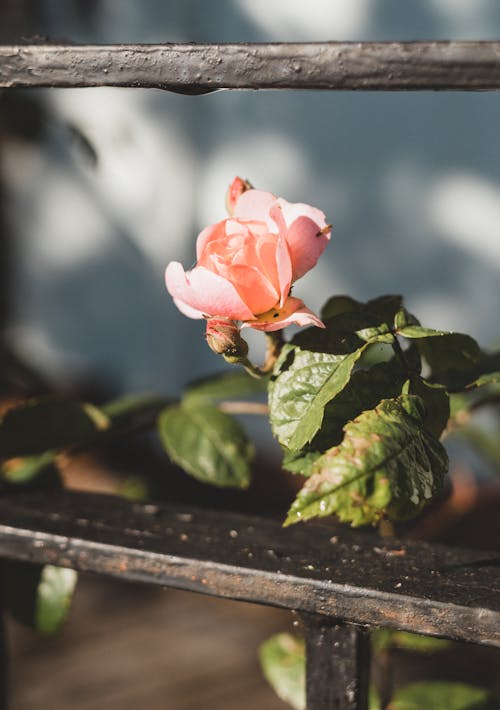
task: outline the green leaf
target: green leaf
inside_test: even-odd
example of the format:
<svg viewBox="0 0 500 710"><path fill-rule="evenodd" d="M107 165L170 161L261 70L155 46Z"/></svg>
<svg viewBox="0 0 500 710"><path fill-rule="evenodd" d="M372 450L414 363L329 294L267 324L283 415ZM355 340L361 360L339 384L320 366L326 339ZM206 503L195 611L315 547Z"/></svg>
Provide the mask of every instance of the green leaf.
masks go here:
<svg viewBox="0 0 500 710"><path fill-rule="evenodd" d="M400 631L393 631L389 629L382 628L374 630L371 635L372 643L372 647L374 652L395 648L417 653L430 653L439 652L447 649L451 646L451 642L445 639L438 638Z"/></svg>
<svg viewBox="0 0 500 710"><path fill-rule="evenodd" d="M68 613L77 580L77 572L71 569L58 567L50 565L45 565L42 570L38 589L35 613L35 625L37 630L44 634L52 634L58 631Z"/></svg>
<svg viewBox="0 0 500 710"><path fill-rule="evenodd" d="M158 427L160 438L170 458L188 473L203 482L222 487L246 488L250 481L250 463L253 456L253 448L240 424L232 417L213 406L205 405L194 407L183 405L173 405L163 410L158 419Z"/></svg>
<svg viewBox="0 0 500 710"><path fill-rule="evenodd" d="M469 393L459 392L461 393L452 393L449 395L450 401L450 416L457 424L461 424L463 420L468 420L468 412L473 401Z"/></svg>
<svg viewBox="0 0 500 710"><path fill-rule="evenodd" d="M397 313L403 310L402 305L402 296L390 294L382 296L372 299L365 303L360 302L348 296L343 295L331 297L322 308L321 313L322 320L327 320L339 315L356 312L371 316L378 324L385 323L391 326Z"/></svg>
<svg viewBox="0 0 500 710"><path fill-rule="evenodd" d="M165 397L153 394L135 394L124 396L105 404L100 407L101 412L110 419L113 425L121 424L139 416L150 412L154 412L168 405L172 400Z"/></svg>
<svg viewBox="0 0 500 710"><path fill-rule="evenodd" d="M397 360L393 360L376 364L368 370L360 370L353 373L350 380L341 392L330 402L325 407L323 421L321 427L310 443L299 451L284 450L283 467L292 472L308 476L312 473L315 462L325 451L340 443L343 437L343 429L347 422L359 416L363 411L375 408L384 399L395 397L400 394L405 378Z"/></svg>
<svg viewBox="0 0 500 710"><path fill-rule="evenodd" d="M408 347L403 349L404 359L407 365L409 371L416 374L420 374L422 369L422 363L420 351L418 347L414 341Z"/></svg>
<svg viewBox="0 0 500 710"><path fill-rule="evenodd" d="M467 386L467 390L472 389L483 387L494 384L500 384L500 372L492 372L490 373L484 374L479 377L474 381Z"/></svg>
<svg viewBox="0 0 500 710"><path fill-rule="evenodd" d="M392 645L397 648L412 652L428 654L438 652L449 649L452 644L449 640L401 631L391 631L392 640Z"/></svg>
<svg viewBox="0 0 500 710"><path fill-rule="evenodd" d="M401 308L394 316L394 329L397 331L410 326L420 326L420 323L416 317L412 314L408 312L405 308Z"/></svg>
<svg viewBox="0 0 500 710"><path fill-rule="evenodd" d="M369 687L368 710L383 710L382 705L381 699L377 690L373 684Z"/></svg>
<svg viewBox="0 0 500 710"><path fill-rule="evenodd" d="M259 659L264 676L279 698L296 710L306 710L306 671L305 648L304 640L289 633L280 633L273 636L262 644L259 650ZM371 684L369 691L369 710L382 710L381 701L376 688Z"/></svg>
<svg viewBox="0 0 500 710"><path fill-rule="evenodd" d="M4 565L4 596L6 606L17 621L45 634L52 634L58 630L68 614L74 589L77 581L77 574L74 570L45 565L45 566L16 561L6 561Z"/></svg>
<svg viewBox="0 0 500 710"><path fill-rule="evenodd" d="M334 297L327 302L322 311L322 317L325 321L325 329L320 329L313 327L299 333L293 338L292 343L304 349L337 354L340 342L348 343L351 351L361 346L362 342L373 344L378 343L392 343L394 339L392 329L395 316L402 308L402 296L390 295L373 299L364 304L344 296Z"/></svg>
<svg viewBox="0 0 500 710"><path fill-rule="evenodd" d="M419 396L423 400L425 407L424 425L432 435L438 438L447 426L450 415L450 399L446 390L443 386L436 384L432 384L424 380L420 377L415 376L411 378L409 385L409 393Z"/></svg>
<svg viewBox="0 0 500 710"><path fill-rule="evenodd" d="M230 399L235 397L250 396L259 394L266 391L268 382L267 378L258 379L249 375L245 370L233 370L197 380L188 384L183 396L183 402L190 404L206 403L208 404L221 399Z"/></svg>
<svg viewBox="0 0 500 710"><path fill-rule="evenodd" d="M147 480L139 476L131 475L120 482L117 489L117 494L129 500L142 502L148 500L150 493Z"/></svg>
<svg viewBox="0 0 500 710"><path fill-rule="evenodd" d="M426 337L419 340L418 345L421 352L431 369L432 380L445 386L449 389L461 389L475 378L478 364L481 358L481 352L477 343L470 336L458 333L449 333L438 337Z"/></svg>
<svg viewBox="0 0 500 710"><path fill-rule="evenodd" d="M499 401L498 396L500 392L500 372L494 371L482 375L478 377L473 381L466 385L462 391L450 393L450 401L451 417L453 420L453 425L463 426L469 422L472 411L487 405L498 405ZM484 363L482 362L477 366L480 371Z"/></svg>
<svg viewBox="0 0 500 710"><path fill-rule="evenodd" d="M424 681L413 683L397 690L389 706L390 710L478 710L483 707L487 707L492 699L492 695L488 690L460 683L435 681L428 682Z"/></svg>
<svg viewBox="0 0 500 710"><path fill-rule="evenodd" d="M379 321L392 325L396 314L398 312L403 308L403 299L401 295L393 294L388 295L384 295L370 300L364 305L364 309L374 315Z"/></svg>
<svg viewBox="0 0 500 710"><path fill-rule="evenodd" d="M440 488L447 469L448 460L444 448L424 427L423 401L414 395L402 395L395 399L386 399L375 409L366 411L344 427L345 436L341 444L329 450L315 462L313 475L308 479L292 505L285 523L287 525L303 520L335 514L342 520L356 526L377 522L384 515L396 519L406 519L416 515Z"/></svg>
<svg viewBox="0 0 500 710"><path fill-rule="evenodd" d="M366 327L366 320L362 314L350 313L334 317L325 322L325 328L310 327L297 333L289 343L307 351L337 355L346 355L365 345L365 341L357 335L356 329Z"/></svg>
<svg viewBox="0 0 500 710"><path fill-rule="evenodd" d="M47 398L38 400L30 400L15 408L8 410L0 421L0 457L11 458L17 456L26 456L40 454L51 449L58 449L90 438L111 425L108 417L92 405L59 398Z"/></svg>
<svg viewBox="0 0 500 710"><path fill-rule="evenodd" d="M364 304L346 295L340 295L332 297L326 302L321 310L321 320L327 320L333 317L341 314L354 312L362 309Z"/></svg>
<svg viewBox="0 0 500 710"><path fill-rule="evenodd" d="M305 710L306 706L305 673L305 645L303 640L288 633L280 633L273 636L262 644L259 650L259 658L263 673L269 683L280 698L297 710Z"/></svg>
<svg viewBox="0 0 500 710"><path fill-rule="evenodd" d="M9 483L14 484L25 484L31 482L41 476L49 474L50 478L54 479L54 465L56 454L52 450L40 455L21 458L15 458L3 463L1 467L2 478ZM60 478L56 472L56 481Z"/></svg>
<svg viewBox="0 0 500 710"><path fill-rule="evenodd" d="M468 335L431 329L416 325L409 324L397 328L398 335L411 339L416 339L421 353L431 368L433 380L446 386L459 389L472 379L482 356L481 350L475 340Z"/></svg>
<svg viewBox="0 0 500 710"><path fill-rule="evenodd" d="M452 335L452 333L447 332L424 327L414 324L410 324L397 328L397 334L409 339L417 339L433 337L439 337Z"/></svg>
<svg viewBox="0 0 500 710"><path fill-rule="evenodd" d="M311 440L321 427L326 404L337 396L349 381L353 367L366 346L357 349L353 352L334 354L307 350L288 344L284 348L276 364L269 388L270 421L275 435L283 446L295 450L300 450Z"/></svg>

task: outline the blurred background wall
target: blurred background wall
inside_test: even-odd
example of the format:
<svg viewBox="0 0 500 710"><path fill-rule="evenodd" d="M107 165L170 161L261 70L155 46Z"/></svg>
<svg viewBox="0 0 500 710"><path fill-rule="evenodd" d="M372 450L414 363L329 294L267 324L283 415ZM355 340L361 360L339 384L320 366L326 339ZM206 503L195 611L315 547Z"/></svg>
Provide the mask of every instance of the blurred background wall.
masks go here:
<svg viewBox="0 0 500 710"><path fill-rule="evenodd" d="M500 95L492 93L219 92L197 98L152 90L103 89L4 92L0 102L11 102L8 140L4 142L2 160L7 229L11 237L9 338L18 350L56 382L91 381L109 392L152 390L177 393L185 381L221 368L221 362L205 347L202 323L188 320L176 310L164 288L163 270L171 259L193 264L195 237L202 227L224 217L224 191L235 174L247 177L256 186L295 201L307 201L322 208L334 226L333 241L317 268L297 286L296 292L315 310L330 294L347 292L360 300L388 292L403 292L410 308L427 325L469 332L487 346L500 339ZM386 0L223 0L219 2L143 0L42 0L33 4L3 0L3 20L22 4L31 11L26 34L90 42L246 41L439 39L496 39L500 34L500 3L493 0L422 0L417 3Z"/></svg>

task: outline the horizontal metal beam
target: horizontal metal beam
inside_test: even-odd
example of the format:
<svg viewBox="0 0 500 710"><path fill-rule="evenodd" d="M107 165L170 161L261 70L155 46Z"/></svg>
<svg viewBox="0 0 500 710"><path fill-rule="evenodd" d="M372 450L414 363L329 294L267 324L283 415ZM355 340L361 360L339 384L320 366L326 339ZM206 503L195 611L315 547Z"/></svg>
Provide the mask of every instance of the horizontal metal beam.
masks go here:
<svg viewBox="0 0 500 710"><path fill-rule="evenodd" d="M196 94L224 88L241 89L414 90L500 90L500 42L449 41L445 42L411 42L218 44L106 45L65 45L49 44L0 46L0 87L75 87L108 86L147 87Z"/></svg>
<svg viewBox="0 0 500 710"><path fill-rule="evenodd" d="M134 581L163 585L223 597L288 608L370 626L383 626L500 647L500 553L462 550L423 543L384 542L375 536L345 529L335 531L324 525L300 525L284 530L277 521L218 511L193 511L165 505L139 504L108 496L78 493L18 491L0 497L0 557L59 565Z"/></svg>

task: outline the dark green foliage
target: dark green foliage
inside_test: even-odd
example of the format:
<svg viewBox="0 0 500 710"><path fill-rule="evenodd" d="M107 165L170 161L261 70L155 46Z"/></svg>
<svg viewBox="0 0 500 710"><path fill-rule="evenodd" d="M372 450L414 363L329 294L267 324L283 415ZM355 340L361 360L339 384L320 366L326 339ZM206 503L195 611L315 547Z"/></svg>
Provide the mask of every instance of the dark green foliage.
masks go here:
<svg viewBox="0 0 500 710"><path fill-rule="evenodd" d="M93 405L54 397L27 401L15 408L8 410L0 421L0 457L7 458L40 454L48 450L61 448L74 443L87 440L110 426L109 418Z"/></svg>
<svg viewBox="0 0 500 710"><path fill-rule="evenodd" d="M312 474L298 495L290 510L285 524L335 514L342 520L355 526L376 523L384 514L395 520L409 518L418 513L440 488L447 469L447 456L443 447L424 427L424 405L418 396L402 395L395 399L383 400L377 408L366 411L345 426L343 441L316 460L312 469Z"/></svg>
<svg viewBox="0 0 500 710"><path fill-rule="evenodd" d="M235 419L213 406L207 405L194 406L172 405L161 412L158 421L158 428L161 440L171 459L196 478L204 482L223 487L246 488L250 481L250 463L253 456L253 447L248 440L243 429Z"/></svg>

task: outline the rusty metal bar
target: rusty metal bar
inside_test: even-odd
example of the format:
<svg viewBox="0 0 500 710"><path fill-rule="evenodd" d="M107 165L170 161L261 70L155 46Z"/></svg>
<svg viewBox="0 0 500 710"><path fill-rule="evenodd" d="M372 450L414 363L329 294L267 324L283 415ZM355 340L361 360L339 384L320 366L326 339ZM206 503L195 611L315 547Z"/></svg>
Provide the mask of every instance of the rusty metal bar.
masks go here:
<svg viewBox="0 0 500 710"><path fill-rule="evenodd" d="M307 710L368 710L368 700L370 664L370 638L366 629L355 625L345 624L335 620L326 620L323 616L303 616L306 627L306 688Z"/></svg>
<svg viewBox="0 0 500 710"><path fill-rule="evenodd" d="M226 88L235 89L314 89L337 90L500 90L500 41L479 42L469 41L442 41L438 42L402 42L241 44L89 45L71 45L49 44L0 46L0 87L65 87L120 86L157 88L195 94Z"/></svg>
<svg viewBox="0 0 500 710"><path fill-rule="evenodd" d="M284 530L280 522L220 511L194 511L166 505L137 504L109 496L68 492L18 491L6 493L0 498L0 557L65 566L133 581L169 586L223 597L287 608L368 626L382 626L500 647L500 553L480 552L419 543L382 542L377 536L343 529L334 534L329 526L303 525Z"/></svg>

